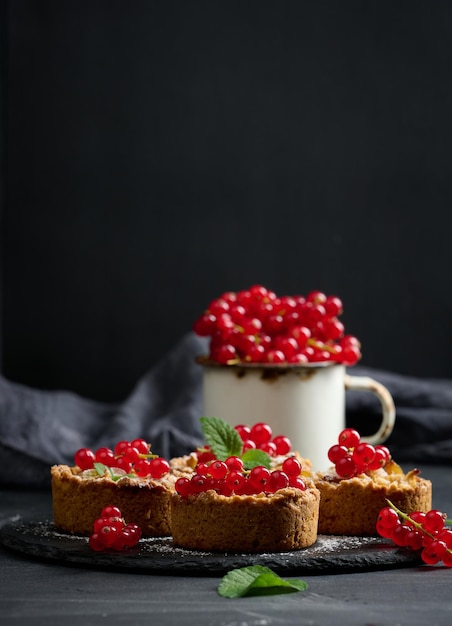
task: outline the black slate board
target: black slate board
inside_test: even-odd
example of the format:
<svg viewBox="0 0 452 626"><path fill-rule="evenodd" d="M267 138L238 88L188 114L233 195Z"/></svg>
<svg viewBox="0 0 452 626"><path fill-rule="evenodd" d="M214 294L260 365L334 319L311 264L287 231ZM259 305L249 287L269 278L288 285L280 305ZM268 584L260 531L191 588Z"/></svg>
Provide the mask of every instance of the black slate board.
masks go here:
<svg viewBox="0 0 452 626"><path fill-rule="evenodd" d="M270 567L279 574L294 575L299 573L324 574L414 566L421 563L419 554L412 551L398 548L378 537L342 537L321 535L313 546L302 550L283 553L245 554L225 554L188 550L174 546L171 537L142 539L136 547L125 552L95 552L89 547L86 537L74 536L57 532L49 520L35 521L19 520L5 524L0 530L0 545L31 557L51 561L64 565L77 565L91 568L115 570L130 570L136 573L179 574L194 576L222 575L230 570L256 563Z"/></svg>

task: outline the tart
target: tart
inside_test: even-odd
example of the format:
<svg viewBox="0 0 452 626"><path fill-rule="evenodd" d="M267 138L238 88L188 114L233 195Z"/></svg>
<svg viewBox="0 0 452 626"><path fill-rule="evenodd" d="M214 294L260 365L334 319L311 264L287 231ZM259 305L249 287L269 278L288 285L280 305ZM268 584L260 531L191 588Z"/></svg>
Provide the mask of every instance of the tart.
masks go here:
<svg viewBox="0 0 452 626"><path fill-rule="evenodd" d="M380 511L387 506L389 500L401 510L408 514L415 511L428 512L432 506L432 485L430 481L420 477L418 470L414 469L405 474L398 464L391 460L383 468L365 472L347 479L339 477L333 468L327 473L317 474L314 482L320 493L319 534L371 536L377 534L376 525Z"/></svg>
<svg viewBox="0 0 452 626"><path fill-rule="evenodd" d="M317 535L320 495L317 489L312 486L304 490L288 487L271 494L239 495L224 496L212 490L185 497L174 493L171 499L171 530L174 543L185 548L205 551L258 553L267 552L282 552L307 548L316 542Z"/></svg>
<svg viewBox="0 0 452 626"><path fill-rule="evenodd" d="M177 479L191 471L196 462L196 455L192 454L178 458L166 464L168 470L157 477L137 475L137 465L128 472L120 468L101 466L104 471L99 471L99 466L85 469L78 466L56 465L51 468L51 480L53 515L54 524L57 529L73 534L88 535L92 532L94 522L106 505L118 506L127 522L139 525L144 537L159 537L171 535L170 514L170 499Z"/></svg>

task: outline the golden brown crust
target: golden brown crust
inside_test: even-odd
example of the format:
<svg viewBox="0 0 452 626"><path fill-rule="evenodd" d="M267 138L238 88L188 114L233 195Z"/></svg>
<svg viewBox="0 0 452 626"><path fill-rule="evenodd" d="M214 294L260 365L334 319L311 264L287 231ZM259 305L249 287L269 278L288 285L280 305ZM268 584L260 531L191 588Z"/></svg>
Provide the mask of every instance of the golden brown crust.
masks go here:
<svg viewBox="0 0 452 626"><path fill-rule="evenodd" d="M400 510L409 513L416 510L426 512L432 508L432 485L430 481L421 478L414 474L407 476L398 475L380 480L376 477L360 476L345 480L336 480L331 477L326 476L318 478L315 483L320 493L319 534L350 535L356 535L369 536L377 534L376 524L380 510L388 505L387 499L391 500Z"/></svg>
<svg viewBox="0 0 452 626"><path fill-rule="evenodd" d="M93 523L99 516L103 507L107 505L113 505L118 507L127 523L134 523L139 525L144 536L167 536L171 534L170 525L170 486L153 480L123 478L116 482L106 477L91 479L84 477L78 469L62 465L51 467L51 480L54 524L60 530L74 534L89 535L93 530Z"/></svg>
<svg viewBox="0 0 452 626"><path fill-rule="evenodd" d="M309 546L316 542L319 508L319 492L314 488L309 488L303 491L297 489L287 488L270 495L261 494L253 496L222 496L211 490L196 496L182 497L176 494L172 495L171 504L172 532L174 543L186 548L208 551L235 552L280 552L301 549Z"/></svg>

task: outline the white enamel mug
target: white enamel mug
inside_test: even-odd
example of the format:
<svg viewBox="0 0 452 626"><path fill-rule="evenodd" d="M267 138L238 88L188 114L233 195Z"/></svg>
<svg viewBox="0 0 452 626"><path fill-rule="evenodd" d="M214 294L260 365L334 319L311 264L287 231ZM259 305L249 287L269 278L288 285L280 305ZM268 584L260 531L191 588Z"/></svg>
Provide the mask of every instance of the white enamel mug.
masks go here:
<svg viewBox="0 0 452 626"><path fill-rule="evenodd" d="M344 365L324 363L291 366L241 365L226 366L203 363L203 391L204 415L221 418L231 425L246 424L251 425L257 422L265 422L271 426L274 435L285 435L291 439L293 449L312 462L314 470L325 471L331 464L327 458L328 449L337 442L338 435L345 427L345 390L367 391L376 395L381 403L382 421L377 432L362 439L373 444L383 443L392 432L395 421L395 408L393 399L387 388L372 378L348 375Z"/></svg>

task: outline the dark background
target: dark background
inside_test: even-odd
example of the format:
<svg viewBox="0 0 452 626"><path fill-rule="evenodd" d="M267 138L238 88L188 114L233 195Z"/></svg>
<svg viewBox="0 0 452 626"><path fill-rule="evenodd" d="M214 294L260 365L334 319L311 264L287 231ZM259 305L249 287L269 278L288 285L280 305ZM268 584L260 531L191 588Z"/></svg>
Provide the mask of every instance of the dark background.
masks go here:
<svg viewBox="0 0 452 626"><path fill-rule="evenodd" d="M346 305L343 320L348 331L363 340L363 365L424 377L452 377L451 200L452 2L227 1L106 1L10 0L1 8L2 80L2 201L1 261L2 370L9 379L45 389L65 388L101 400L118 401L130 392L138 378L172 349L210 300L222 292L261 283L281 294L305 293L314 288L339 295Z"/></svg>

